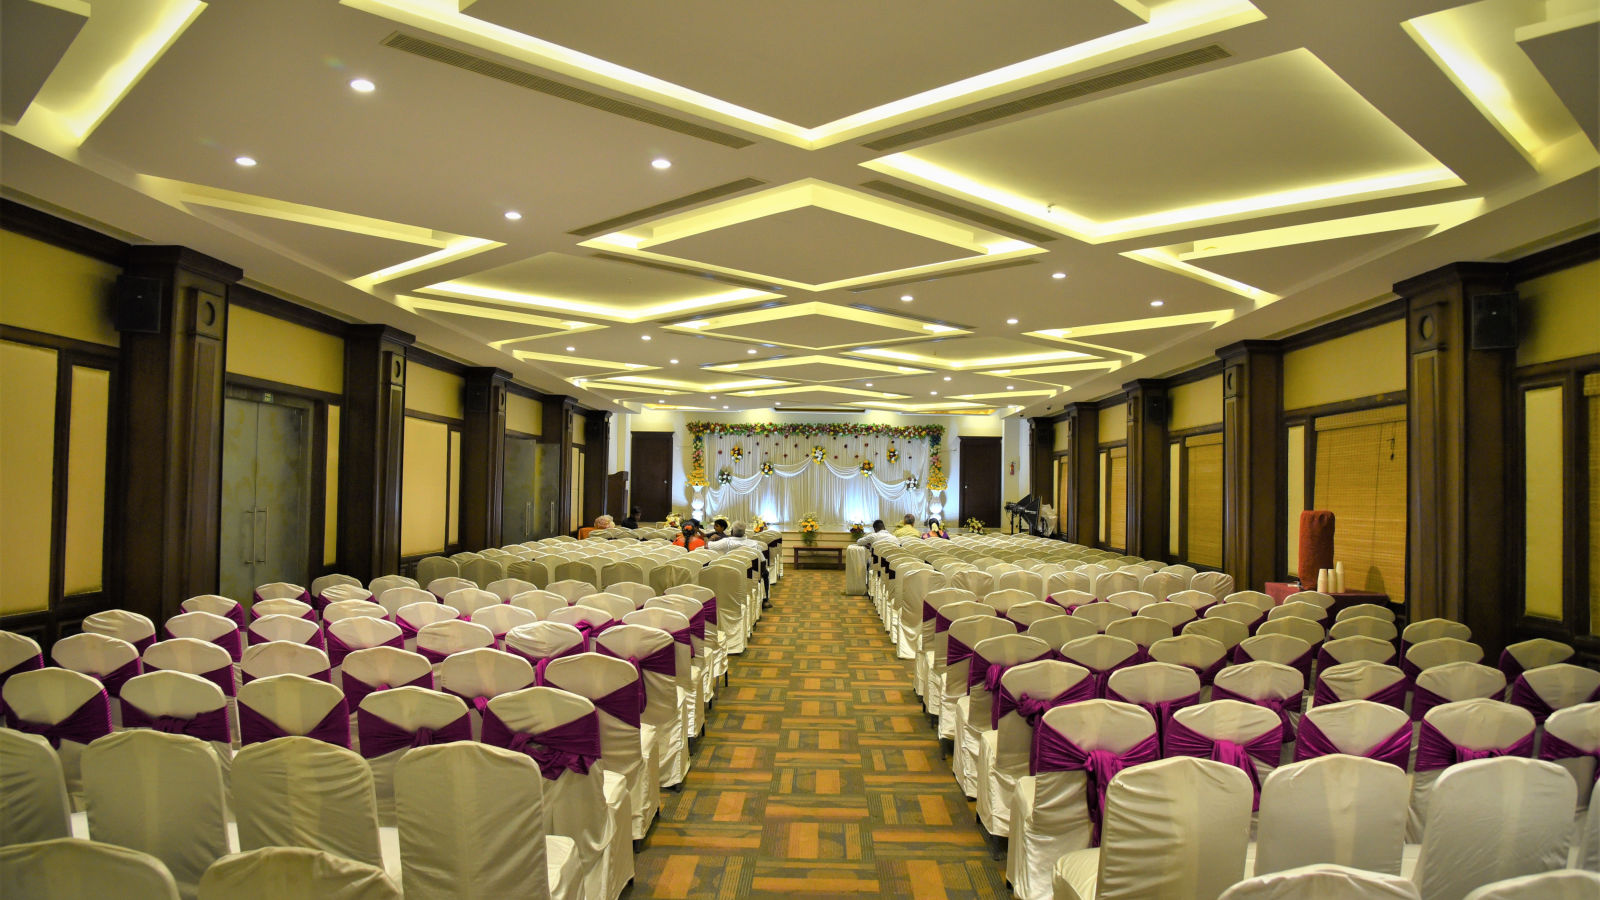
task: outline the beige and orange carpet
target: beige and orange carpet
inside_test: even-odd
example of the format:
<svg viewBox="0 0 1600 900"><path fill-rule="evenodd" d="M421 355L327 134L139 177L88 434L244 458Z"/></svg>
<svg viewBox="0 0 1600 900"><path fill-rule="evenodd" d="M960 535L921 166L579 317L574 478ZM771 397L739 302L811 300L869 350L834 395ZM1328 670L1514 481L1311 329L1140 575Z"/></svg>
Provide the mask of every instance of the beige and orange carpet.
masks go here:
<svg viewBox="0 0 1600 900"><path fill-rule="evenodd" d="M1002 862L992 861L974 818L974 806L959 792L914 690L910 663L897 660L868 598L842 595L843 572L788 570L745 653L731 660L731 679L708 716L708 729L694 751L693 767L681 793L663 792L661 814L637 860L637 876L626 898L787 898L806 897L1007 898Z"/></svg>

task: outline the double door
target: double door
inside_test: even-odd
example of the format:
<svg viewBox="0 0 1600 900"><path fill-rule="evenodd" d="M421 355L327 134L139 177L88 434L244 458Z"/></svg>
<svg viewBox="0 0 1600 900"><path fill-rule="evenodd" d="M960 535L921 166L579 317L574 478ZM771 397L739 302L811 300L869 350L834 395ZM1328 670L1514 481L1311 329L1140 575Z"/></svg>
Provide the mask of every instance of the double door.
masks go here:
<svg viewBox="0 0 1600 900"><path fill-rule="evenodd" d="M221 594L244 602L257 585L279 581L308 585L309 568L311 453L314 411L309 401L229 386L224 402L220 586Z"/></svg>

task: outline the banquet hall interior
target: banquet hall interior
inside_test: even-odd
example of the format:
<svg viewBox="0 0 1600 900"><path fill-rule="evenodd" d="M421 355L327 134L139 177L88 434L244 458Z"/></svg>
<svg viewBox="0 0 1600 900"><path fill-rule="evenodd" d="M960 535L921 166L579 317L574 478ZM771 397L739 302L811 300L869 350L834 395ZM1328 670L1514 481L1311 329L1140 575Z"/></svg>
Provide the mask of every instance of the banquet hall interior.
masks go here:
<svg viewBox="0 0 1600 900"><path fill-rule="evenodd" d="M1124 0L814 3L457 0L0 0L0 884L6 897L431 897L1402 898L1600 898L1600 360L1600 0Z"/></svg>

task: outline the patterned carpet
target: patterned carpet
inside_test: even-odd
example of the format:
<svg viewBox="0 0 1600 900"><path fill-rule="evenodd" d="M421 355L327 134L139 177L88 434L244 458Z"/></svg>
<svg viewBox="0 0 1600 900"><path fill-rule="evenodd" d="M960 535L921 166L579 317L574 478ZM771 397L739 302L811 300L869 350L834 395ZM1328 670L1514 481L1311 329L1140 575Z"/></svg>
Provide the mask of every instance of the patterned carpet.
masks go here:
<svg viewBox="0 0 1600 900"><path fill-rule="evenodd" d="M868 598L842 595L843 572L788 570L745 653L731 659L730 680L708 716L708 730L695 749L693 767L681 793L663 792L661 814L637 860L637 875L625 898L778 898L811 897L1006 898L1003 862L992 861L975 820L975 808L958 789L912 686L910 662L897 660Z"/></svg>

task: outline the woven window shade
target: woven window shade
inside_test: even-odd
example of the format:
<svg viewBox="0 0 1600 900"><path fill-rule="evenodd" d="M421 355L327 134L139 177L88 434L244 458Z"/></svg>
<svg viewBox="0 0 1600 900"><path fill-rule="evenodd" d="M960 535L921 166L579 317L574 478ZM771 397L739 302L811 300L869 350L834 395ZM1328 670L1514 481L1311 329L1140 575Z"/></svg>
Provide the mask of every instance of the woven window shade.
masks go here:
<svg viewBox="0 0 1600 900"><path fill-rule="evenodd" d="M1222 566L1223 445L1221 433L1192 436L1185 441L1187 452L1187 472L1184 480L1188 503L1186 557L1189 563L1214 567Z"/></svg>
<svg viewBox="0 0 1600 900"><path fill-rule="evenodd" d="M1600 372L1586 374L1583 381L1587 421L1588 485L1587 509L1589 522L1588 553L1589 588L1588 593L1589 615L1589 634L1600 634Z"/></svg>
<svg viewBox="0 0 1600 900"><path fill-rule="evenodd" d="M1315 422L1316 442L1314 508L1333 511L1336 521L1334 559L1343 564L1346 588L1384 593L1397 602L1404 602L1407 511L1406 487L1407 443L1405 407L1400 405L1318 418Z"/></svg>
<svg viewBox="0 0 1600 900"><path fill-rule="evenodd" d="M1063 457L1057 460L1056 469L1056 506L1058 525L1058 529L1065 531L1064 523L1069 507L1069 500L1071 488L1071 474L1070 457Z"/></svg>
<svg viewBox="0 0 1600 900"><path fill-rule="evenodd" d="M1109 450L1108 496L1106 505L1107 533L1106 543L1112 548L1126 548L1127 477L1127 447L1119 447Z"/></svg>

